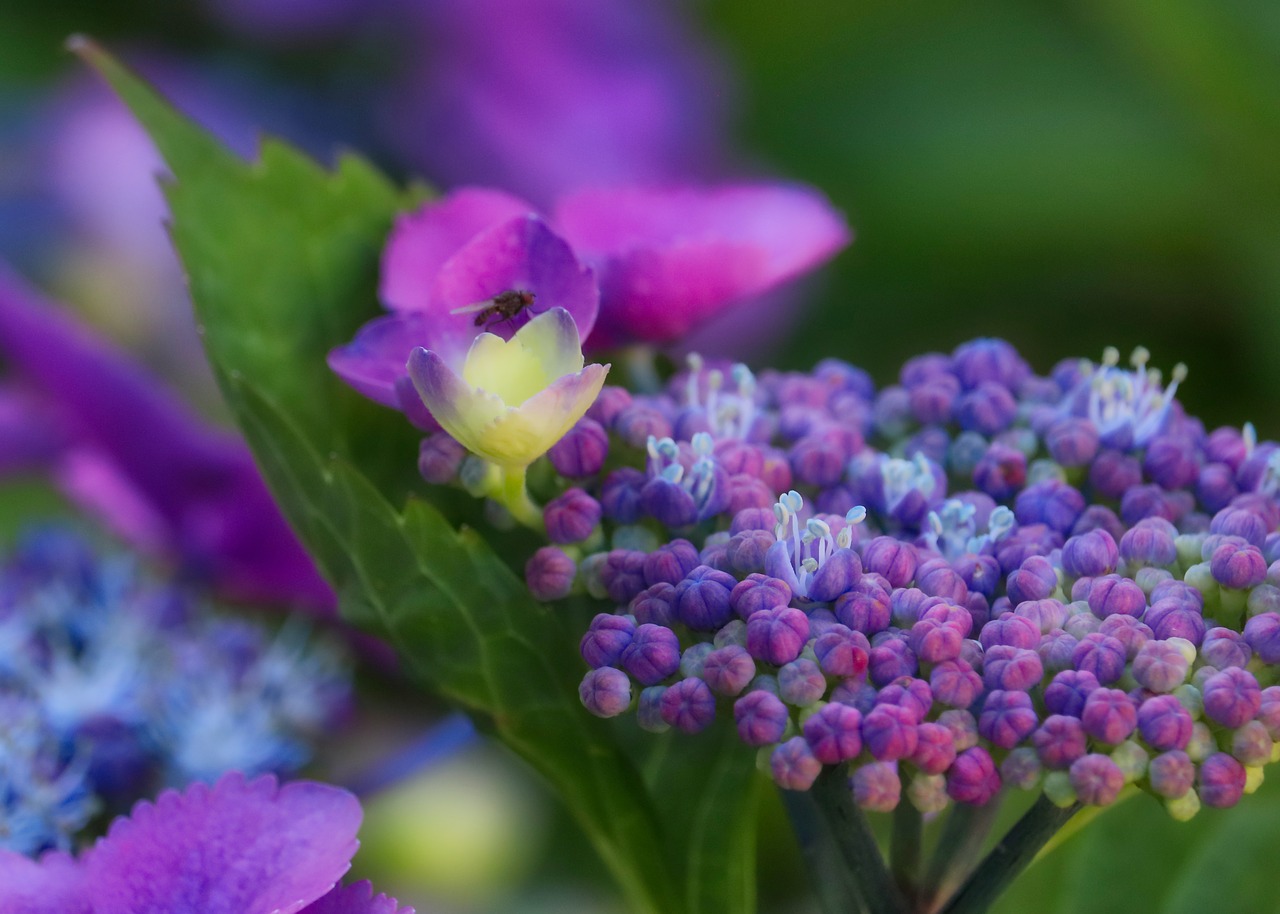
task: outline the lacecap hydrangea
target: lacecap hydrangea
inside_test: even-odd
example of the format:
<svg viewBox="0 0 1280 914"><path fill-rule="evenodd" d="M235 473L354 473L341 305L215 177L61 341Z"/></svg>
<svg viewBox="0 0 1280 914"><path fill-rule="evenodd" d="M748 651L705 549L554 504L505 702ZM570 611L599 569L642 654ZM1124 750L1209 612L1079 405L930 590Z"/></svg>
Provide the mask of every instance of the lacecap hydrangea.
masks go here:
<svg viewBox="0 0 1280 914"><path fill-rule="evenodd" d="M1059 805L1108 805L1131 783L1161 799L1175 818L1191 817L1202 806L1231 806L1257 787L1280 739L1280 445L1258 442L1251 427L1207 429L1174 399L1184 368L1162 379L1139 349L1125 368L1112 350L1098 363L1071 359L1038 376L1006 341L983 339L907 361L896 384L877 391L866 373L844 362L826 360L810 373L751 372L743 365L712 366L695 358L658 393L638 394L610 386L547 456L553 494L542 507L548 544L530 558L525 573L532 595L547 602L586 593L603 605L582 638L582 703L599 717L634 713L643 729L696 732L725 716L781 788L805 791L828 766L846 770L856 803L884 812L904 801L931 812L953 803L986 804L1005 786L1040 792ZM423 472L437 483L456 474L463 452L439 434L424 443Z"/></svg>

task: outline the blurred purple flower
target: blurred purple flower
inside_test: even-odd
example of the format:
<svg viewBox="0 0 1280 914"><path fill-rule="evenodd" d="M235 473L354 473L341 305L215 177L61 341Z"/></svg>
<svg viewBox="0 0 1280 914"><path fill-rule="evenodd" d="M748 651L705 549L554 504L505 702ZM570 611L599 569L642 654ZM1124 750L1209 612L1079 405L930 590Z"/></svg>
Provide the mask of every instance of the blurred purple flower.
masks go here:
<svg viewBox="0 0 1280 914"><path fill-rule="evenodd" d="M383 896L373 897L366 884L337 887L356 849L361 810L354 796L338 788L303 780L280 787L270 776L250 781L233 772L211 787L197 783L182 793L167 790L153 803L138 803L130 817L115 820L107 836L75 860L56 852L37 860L0 850L0 910L37 914L165 914L175 911L199 911L211 914L414 914Z"/></svg>
<svg viewBox="0 0 1280 914"><path fill-rule="evenodd" d="M244 445L234 435L208 427L140 367L41 297L0 265L0 354L24 397L38 398L44 434L62 438L62 448L45 453L56 482L72 497L142 549L161 554L231 598L253 601L294 603L331 614L336 599L283 520Z"/></svg>

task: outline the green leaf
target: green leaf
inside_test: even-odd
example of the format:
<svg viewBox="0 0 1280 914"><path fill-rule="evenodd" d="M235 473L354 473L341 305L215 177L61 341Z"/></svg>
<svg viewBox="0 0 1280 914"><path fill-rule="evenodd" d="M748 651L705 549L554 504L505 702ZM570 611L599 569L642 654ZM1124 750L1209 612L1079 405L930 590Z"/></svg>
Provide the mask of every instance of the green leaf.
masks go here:
<svg viewBox="0 0 1280 914"><path fill-rule="evenodd" d="M81 39L73 47L105 76L152 136L175 178L167 188L174 240L186 270L209 357L224 394L285 514L336 590L345 619L391 640L415 678L454 701L546 777L581 824L637 911L667 914L741 914L754 908L754 800L757 790L751 755L724 728L693 742L666 762L660 779L647 786L619 738L625 729L589 716L581 706L575 690L584 668L576 649L579 634L559 614L534 602L509 566L529 549L515 548L506 559L472 531L455 524L462 512L426 503L415 471L417 437L402 416L369 403L334 379L324 355L375 314L377 257L396 213L417 203L417 192L402 193L361 159L346 155L331 174L282 143L267 141L257 162L242 162L181 116L105 52Z"/></svg>

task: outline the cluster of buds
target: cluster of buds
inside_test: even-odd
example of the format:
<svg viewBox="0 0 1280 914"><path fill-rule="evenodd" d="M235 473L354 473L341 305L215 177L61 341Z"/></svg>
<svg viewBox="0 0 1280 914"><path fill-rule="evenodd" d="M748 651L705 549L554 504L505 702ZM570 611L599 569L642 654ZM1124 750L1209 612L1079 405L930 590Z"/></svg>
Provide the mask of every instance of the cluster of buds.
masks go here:
<svg viewBox="0 0 1280 914"><path fill-rule="evenodd" d="M634 711L642 728L695 733L725 715L783 789L806 790L827 765L844 767L859 806L887 812L905 799L924 812L990 801L1004 785L1044 792L1054 803L1108 805L1131 783L1161 798L1176 818L1193 816L1201 805L1230 806L1259 784L1280 738L1280 637L1280 445L1257 442L1251 428L1208 431L1173 399L1184 368L1165 386L1140 349L1127 370L1110 351L1100 364L1066 360L1042 378L1004 341L979 340L907 362L897 385L876 391L866 373L842 362L825 361L811 373L752 373L694 361L659 394L642 395L607 386L583 419L550 451L544 519L549 540L525 568L530 592L544 602L588 595L612 608L595 616L580 645L588 670L579 690L585 708L605 718ZM428 455L460 458L439 436L423 445Z"/></svg>

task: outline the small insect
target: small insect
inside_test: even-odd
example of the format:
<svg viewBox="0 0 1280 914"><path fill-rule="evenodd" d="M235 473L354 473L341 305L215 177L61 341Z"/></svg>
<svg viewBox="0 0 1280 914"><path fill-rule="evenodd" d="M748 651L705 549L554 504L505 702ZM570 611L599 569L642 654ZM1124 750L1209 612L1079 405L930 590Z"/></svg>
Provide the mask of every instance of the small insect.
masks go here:
<svg viewBox="0 0 1280 914"><path fill-rule="evenodd" d="M536 296L533 292L522 290L507 290L490 299L455 309L450 313L459 314L477 312L474 322L476 327L488 326L513 319L522 311L534 303Z"/></svg>

